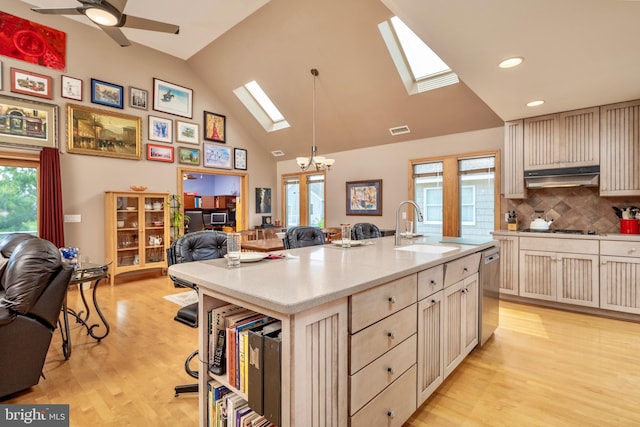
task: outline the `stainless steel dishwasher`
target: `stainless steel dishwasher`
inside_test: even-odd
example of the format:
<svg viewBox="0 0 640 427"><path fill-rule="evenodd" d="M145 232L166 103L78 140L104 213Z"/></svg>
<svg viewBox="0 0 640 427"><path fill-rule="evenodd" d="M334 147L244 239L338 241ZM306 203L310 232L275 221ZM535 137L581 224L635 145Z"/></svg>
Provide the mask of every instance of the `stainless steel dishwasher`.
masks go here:
<svg viewBox="0 0 640 427"><path fill-rule="evenodd" d="M492 247L482 252L480 264L479 279L480 280L479 311L481 317L478 322L479 328L479 340L480 346L484 345L494 332L499 324L499 300L500 278L500 260L499 247Z"/></svg>

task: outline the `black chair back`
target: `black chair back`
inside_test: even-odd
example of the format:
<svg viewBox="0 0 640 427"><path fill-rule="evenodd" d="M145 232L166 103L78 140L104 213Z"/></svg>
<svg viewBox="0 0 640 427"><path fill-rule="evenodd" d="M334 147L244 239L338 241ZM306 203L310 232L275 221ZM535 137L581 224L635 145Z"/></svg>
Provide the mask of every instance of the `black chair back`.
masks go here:
<svg viewBox="0 0 640 427"><path fill-rule="evenodd" d="M293 227L288 229L283 240L285 250L286 249L291 249L317 245L321 245L325 244L325 236L321 229L309 226L299 226L297 227Z"/></svg>
<svg viewBox="0 0 640 427"><path fill-rule="evenodd" d="M383 237L379 229L375 224L369 223L357 223L353 225L351 232L351 240L360 240Z"/></svg>

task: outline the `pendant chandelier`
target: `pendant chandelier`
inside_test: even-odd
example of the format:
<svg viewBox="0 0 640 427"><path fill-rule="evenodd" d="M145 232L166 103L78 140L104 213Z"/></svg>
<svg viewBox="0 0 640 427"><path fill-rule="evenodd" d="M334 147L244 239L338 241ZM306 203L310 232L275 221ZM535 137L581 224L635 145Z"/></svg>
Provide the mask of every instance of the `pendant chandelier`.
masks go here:
<svg viewBox="0 0 640 427"><path fill-rule="evenodd" d="M317 154L316 139L316 81L319 74L318 69L310 69L313 76L313 105L312 138L311 157L297 157L296 161L301 170L305 171L314 166L317 171L324 170L330 170L331 166L334 164L335 160L315 155Z"/></svg>

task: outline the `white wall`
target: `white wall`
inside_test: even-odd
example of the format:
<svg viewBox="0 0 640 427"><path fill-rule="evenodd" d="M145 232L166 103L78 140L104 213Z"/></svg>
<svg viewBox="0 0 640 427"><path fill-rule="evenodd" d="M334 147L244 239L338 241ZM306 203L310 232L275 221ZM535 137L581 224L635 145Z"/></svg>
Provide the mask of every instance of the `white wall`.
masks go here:
<svg viewBox="0 0 640 427"><path fill-rule="evenodd" d="M130 185L147 185L150 191L176 193L178 163L170 164L146 160L148 114L171 119L180 119L200 124L202 134L203 110L227 115L228 110L191 70L186 62L140 45L121 48L100 30L64 17L38 14L29 10L29 6L20 1L2 1L2 11L67 32L67 69L61 72L3 56L3 95L27 98L59 105L59 144L61 151L61 169L63 185L63 209L65 214L81 214L82 223L65 223L65 240L67 245L79 247L83 258L88 257L93 260L104 260L104 190L128 190ZM71 100L60 97L60 81L63 74L84 80L82 105L142 117L142 160L137 161L66 153L66 103ZM153 77L193 89L194 96L193 119L186 119L151 110L145 111L128 107L128 98L123 110L92 104L90 94L90 82L92 78L123 86L128 97L129 86L146 89L152 97ZM249 192L248 196L249 224L261 223L260 215L255 214L255 187L275 187L277 182L273 157L242 130L232 116L227 116L227 146L244 148L248 149ZM10 93L10 67L52 76L54 99L46 100ZM210 173L216 169L205 168Z"/></svg>
<svg viewBox="0 0 640 427"><path fill-rule="evenodd" d="M395 225L395 213L400 202L408 198L410 183L409 159L414 159L488 150L502 150L504 135L503 127L496 128L372 147L364 149L333 153L318 153L321 155L336 159L335 164L326 175L327 194L326 217L326 226L336 226L342 223L372 222L385 229L393 229ZM372 180L383 179L383 216L346 216L346 181ZM295 160L278 162L278 176L299 171ZM277 212L273 214L274 219L282 219L281 205L277 205ZM278 185L278 200L282 200L281 189Z"/></svg>

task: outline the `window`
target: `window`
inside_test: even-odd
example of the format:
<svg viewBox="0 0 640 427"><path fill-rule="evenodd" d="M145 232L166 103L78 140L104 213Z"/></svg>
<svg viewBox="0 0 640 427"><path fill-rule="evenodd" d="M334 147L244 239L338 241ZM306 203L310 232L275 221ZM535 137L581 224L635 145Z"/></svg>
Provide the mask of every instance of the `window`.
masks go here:
<svg viewBox="0 0 640 427"><path fill-rule="evenodd" d="M284 227L307 225L324 228L325 220L325 173L311 172L283 176L283 185L285 221Z"/></svg>
<svg viewBox="0 0 640 427"><path fill-rule="evenodd" d="M489 236L496 224L496 208L498 201L495 195L500 193L496 186L496 161L497 153L487 153L468 157L462 156L451 156L444 159L420 160L412 161L413 176L412 180L413 198L423 212L424 222L415 224L418 232L423 234L466 237L473 236Z"/></svg>
<svg viewBox="0 0 640 427"><path fill-rule="evenodd" d="M394 17L387 21L379 24L379 30L400 76L407 90L410 95L419 93L458 83L459 79L446 63L398 17Z"/></svg>
<svg viewBox="0 0 640 427"><path fill-rule="evenodd" d="M289 123L285 119L273 102L256 81L252 81L234 90L234 93L262 126L268 132L276 131L290 127Z"/></svg>
<svg viewBox="0 0 640 427"><path fill-rule="evenodd" d="M23 232L38 235L38 192L39 161L37 156L23 155L15 155L11 153L0 153L0 236L16 232Z"/></svg>

